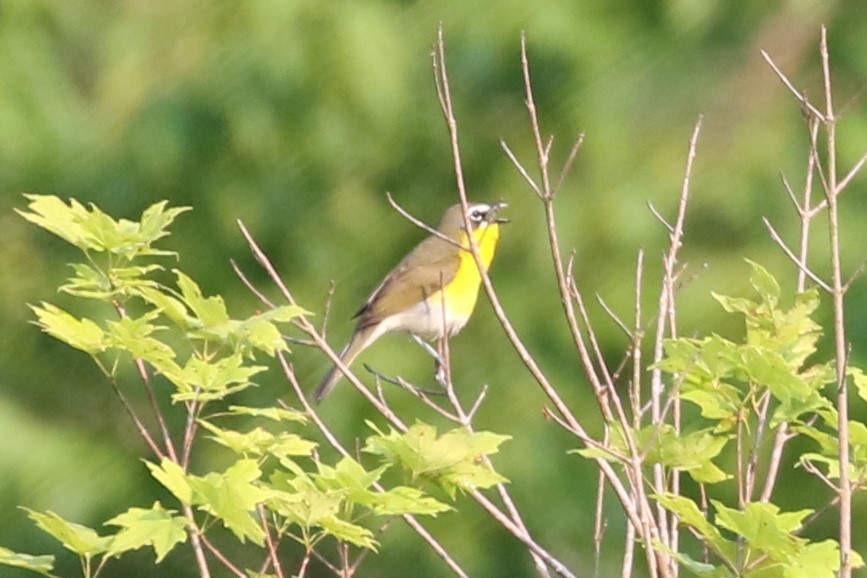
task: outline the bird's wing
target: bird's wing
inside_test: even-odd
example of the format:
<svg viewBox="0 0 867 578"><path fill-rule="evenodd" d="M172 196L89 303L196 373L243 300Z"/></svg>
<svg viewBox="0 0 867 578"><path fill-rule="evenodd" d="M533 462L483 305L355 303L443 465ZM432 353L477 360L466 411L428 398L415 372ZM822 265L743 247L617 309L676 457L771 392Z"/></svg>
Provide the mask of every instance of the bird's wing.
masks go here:
<svg viewBox="0 0 867 578"><path fill-rule="evenodd" d="M428 237L411 252L390 272L356 315L359 319L359 327L365 327L376 324L393 314L404 311L435 293L454 279L460 263L459 248L437 237Z"/></svg>

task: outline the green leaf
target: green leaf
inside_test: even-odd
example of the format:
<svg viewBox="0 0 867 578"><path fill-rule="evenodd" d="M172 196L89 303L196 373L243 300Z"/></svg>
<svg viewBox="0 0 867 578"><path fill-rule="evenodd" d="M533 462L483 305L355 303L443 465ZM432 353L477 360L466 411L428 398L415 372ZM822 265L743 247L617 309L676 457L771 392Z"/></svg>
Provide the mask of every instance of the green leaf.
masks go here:
<svg viewBox="0 0 867 578"><path fill-rule="evenodd" d="M697 531L711 548L723 559L733 563L736 558L737 552L737 545L733 542L727 540L723 537L718 528L708 521L705 516L694 502L688 498L674 494L654 495L657 501L668 510L677 514L681 523L691 527Z"/></svg>
<svg viewBox="0 0 867 578"><path fill-rule="evenodd" d="M727 529L744 538L756 555L763 553L778 561L784 561L797 555L807 540L797 537L791 534L800 528L803 520L813 511L808 509L793 512L781 513L777 505L766 503L748 503L743 510L728 508L717 501L713 501L716 512L716 523L721 527Z"/></svg>
<svg viewBox="0 0 867 578"><path fill-rule="evenodd" d="M25 194L24 196L31 202L28 206L29 212L16 209L16 212L28 221L54 234L70 243L84 250L102 250L91 245L89 236L82 224L88 217L87 209L73 198L68 206L58 197L51 195L39 195Z"/></svg>
<svg viewBox="0 0 867 578"><path fill-rule="evenodd" d="M731 477L712 463L712 459L718 456L728 441L728 437L714 435L710 430L702 430L690 433L678 433L671 425L665 424L660 427L650 426L643 428L638 437L641 451L646 455L649 464L659 463L687 473L698 483L715 483L723 481Z"/></svg>
<svg viewBox="0 0 867 578"><path fill-rule="evenodd" d="M180 466L176 463L165 457L159 466L150 462L145 462L153 477L165 487L184 505L191 505L193 502L193 490L188 480L188 476Z"/></svg>
<svg viewBox="0 0 867 578"><path fill-rule="evenodd" d="M670 547L658 540L654 541L654 549L667 554L671 556L679 562L684 569L701 578L734 578L734 574L726 567L722 565L716 566L695 560L685 553L673 552Z"/></svg>
<svg viewBox="0 0 867 578"><path fill-rule="evenodd" d="M231 320L221 296L204 297L199 287L194 281L179 270L175 270L184 305L192 312L192 316L184 315L182 321L187 328L191 337L230 345L235 352L248 354L255 349L272 356L278 351L288 350L285 340L275 324L288 322L298 317L310 313L297 306L285 306L272 309L244 320ZM174 316L179 317L176 311Z"/></svg>
<svg viewBox="0 0 867 578"><path fill-rule="evenodd" d="M726 431L734 427L742 405L739 389L723 382L708 383L701 387L685 386L680 396L682 400L688 401L698 406L702 417L719 422L715 430L719 433Z"/></svg>
<svg viewBox="0 0 867 578"><path fill-rule="evenodd" d="M727 313L739 313L747 315L752 315L756 313L759 305L753 301L745 298L739 298L718 294L712 291L712 296L723 308Z"/></svg>
<svg viewBox="0 0 867 578"><path fill-rule="evenodd" d="M246 366L243 356L238 352L227 357L219 359L205 359L197 355L192 356L178 374L167 373L166 377L172 381L178 388L178 392L173 395L173 400L177 402L190 400L207 401L225 398L229 395L245 389L253 385L250 378L268 368L261 366Z"/></svg>
<svg viewBox="0 0 867 578"><path fill-rule="evenodd" d="M106 552L110 544L111 538L99 536L96 531L88 527L68 521L53 512L40 513L30 509L24 508L30 518L35 522L37 526L60 542L66 548L77 554L88 558Z"/></svg>
<svg viewBox="0 0 867 578"><path fill-rule="evenodd" d="M174 272L177 277L177 284L181 292L183 301L193 314L197 322L194 326L194 329L212 328L226 324L230 320L222 297L218 296L205 298L197 284L189 277L180 270L175 269Z"/></svg>
<svg viewBox="0 0 867 578"><path fill-rule="evenodd" d="M262 456L268 454L280 459L292 456L310 456L317 445L316 443L302 438L296 434L284 432L273 434L259 427L247 432L241 432L220 428L200 419L200 425L215 435L211 438L240 455Z"/></svg>
<svg viewBox="0 0 867 578"><path fill-rule="evenodd" d="M272 491L268 504L269 508L304 528L310 528L319 525L324 518L338 515L341 511L344 501L343 493L320 489L304 471L290 473L283 471L278 471L271 475L270 480Z"/></svg>
<svg viewBox="0 0 867 578"><path fill-rule="evenodd" d="M788 559L785 565L783 574L785 578L835 578L840 565L840 555L838 543L832 540L806 545L797 553Z"/></svg>
<svg viewBox="0 0 867 578"><path fill-rule="evenodd" d="M389 490L385 493L373 492L374 498L369 505L376 515L393 516L408 514L417 515L436 515L453 509L453 508L429 496L420 490L415 488L404 486L399 486Z"/></svg>
<svg viewBox="0 0 867 578"><path fill-rule="evenodd" d="M686 338L680 338L676 339L666 339L664 343L665 358L656 364L656 367L670 374L690 374L696 370L699 359L699 347L701 342L699 340ZM711 375L707 370L707 377Z"/></svg>
<svg viewBox="0 0 867 578"><path fill-rule="evenodd" d="M350 505L360 504L372 508L382 501L382 493L370 489L390 466L384 465L371 471L365 470L363 466L351 457L343 457L334 468L321 462L317 463L318 473L311 476L317 487L330 495L339 495Z"/></svg>
<svg viewBox="0 0 867 578"><path fill-rule="evenodd" d="M55 558L53 555L33 555L17 553L5 548L0 547L0 564L36 572L45 576L52 576L51 572L53 569Z"/></svg>
<svg viewBox="0 0 867 578"><path fill-rule="evenodd" d="M648 465L661 464L687 473L698 482L707 484L721 482L731 477L715 465L712 460L717 457L731 437L727 435L717 435L711 430L707 429L689 433L677 432L669 423L658 426L647 426L638 431L629 430L638 453L642 455ZM614 462L614 455L629 456L631 451L626 432L619 423L608 424L611 432L609 443L610 452L594 447L579 450L575 452L589 459L603 459Z"/></svg>
<svg viewBox="0 0 867 578"><path fill-rule="evenodd" d="M795 374L782 356L777 352L750 346L742 346L741 353L745 367L751 381L768 388L775 397L782 402L787 402L792 399L805 400L814 392L806 383Z"/></svg>
<svg viewBox="0 0 867 578"><path fill-rule="evenodd" d="M193 209L190 207L179 207L166 209L167 201L162 201L151 206L144 211L140 220L139 229L142 242L149 245L159 239L168 235L168 228L179 215Z"/></svg>
<svg viewBox="0 0 867 578"><path fill-rule="evenodd" d="M87 264L81 263L72 264L75 275L65 284L60 287L59 290L78 297L102 300L109 300L115 293L115 288L112 286L110 278L101 271Z"/></svg>
<svg viewBox="0 0 867 578"><path fill-rule="evenodd" d="M150 323L158 317L158 313L153 311L137 318L125 317L119 320L107 322L108 336L108 342L110 346L127 352L135 359L141 359L150 363L156 367L166 370L168 365L176 372L178 367L174 362L175 354L173 349L166 344L151 335L166 328Z"/></svg>
<svg viewBox="0 0 867 578"><path fill-rule="evenodd" d="M373 537L373 533L368 529L362 526L348 522L336 516L322 518L319 523L322 528L339 540L351 543L356 546L377 552L378 544Z"/></svg>
<svg viewBox="0 0 867 578"><path fill-rule="evenodd" d="M86 318L80 320L63 310L49 303L42 302L41 306L30 306L38 318L37 323L44 332L69 345L92 355L105 351L108 345L106 336L96 323Z"/></svg>
<svg viewBox="0 0 867 578"><path fill-rule="evenodd" d="M283 516L288 520L306 529L304 535L308 537L308 546L316 541L313 530L318 528L340 540L368 549L376 550L377 544L372 532L364 527L343 519L339 516L346 511L342 492L323 491L316 487L311 479L302 474L297 476L283 472L279 472L270 477L274 488L267 505L273 511Z"/></svg>
<svg viewBox="0 0 867 578"><path fill-rule="evenodd" d="M159 563L177 544L185 542L187 538L186 526L187 522L183 517L173 516L175 510L165 510L158 501L150 509L132 508L110 520L105 524L122 527L112 540L108 552L108 556L118 556L122 553L137 549L143 546L152 546L156 554L156 562Z"/></svg>
<svg viewBox="0 0 867 578"><path fill-rule="evenodd" d="M135 288L133 293L155 307L178 327L184 331L188 331L192 326L195 321L188 313L187 309L182 301L172 296L166 294L158 288L146 286L140 286Z"/></svg>
<svg viewBox="0 0 867 578"><path fill-rule="evenodd" d="M811 452L805 452L799 456L799 461L800 465L804 466L807 464L814 466L820 465L824 466L826 476L830 479L838 479L840 475L840 463L838 459L820 454ZM816 468L820 470L823 468Z"/></svg>
<svg viewBox="0 0 867 578"><path fill-rule="evenodd" d="M56 196L36 195L24 195L31 202L28 206L29 211L17 211L27 220L49 231L85 251L103 252L108 251L128 259L132 259L139 256L155 256L173 254L151 248L152 243L167 234L167 228L178 215L189 209L185 207L166 209L166 202L157 203L149 208L143 213L141 222L135 222L124 219L116 221L91 204L89 209L72 199L68 206Z"/></svg>
<svg viewBox="0 0 867 578"><path fill-rule="evenodd" d="M382 457L386 462L399 464L416 477L423 477L439 485L454 499L457 490L467 490L490 487L508 481L480 460L481 456L496 453L501 443L511 438L487 432L469 432L462 428L454 429L438 437L434 427L417 421L404 435L393 430L389 433L368 437L363 451Z"/></svg>
<svg viewBox="0 0 867 578"><path fill-rule="evenodd" d="M242 542L248 539L261 547L264 543L265 535L259 522L252 514L256 506L270 497L270 492L256 484L261 476L261 471L255 460L243 459L238 461L222 473L210 473L202 477L188 476L188 483L193 490L195 503L203 509L220 519L227 528Z"/></svg>
<svg viewBox="0 0 867 578"><path fill-rule="evenodd" d="M857 390L859 396L862 400L867 401L867 375L858 367L849 366L847 369L847 374L852 380Z"/></svg>
<svg viewBox="0 0 867 578"><path fill-rule="evenodd" d="M269 509L283 516L288 520L308 530L303 534L308 538L307 544L310 545L316 541L312 531L317 528L339 540L349 542L357 546L373 550L378 547L371 531L364 527L343 519L339 516L345 512L343 497L340 492L324 491L317 488L311 479L304 475L294 476L282 471L272 475L271 480L274 487L267 505Z"/></svg>
<svg viewBox="0 0 867 578"><path fill-rule="evenodd" d="M158 287L157 283L146 276L153 272L162 270L161 266L155 264L144 266L112 267L106 273L88 264L78 263L72 265L76 275L59 288L59 290L78 297L106 301L119 296L123 297L135 294L140 287L154 288Z"/></svg>
<svg viewBox="0 0 867 578"><path fill-rule="evenodd" d="M304 424L308 423L308 419L304 413L292 409L275 407L261 408L242 406L229 406L229 413L233 415L242 415L256 417L262 417L279 422L288 421Z"/></svg>
<svg viewBox="0 0 867 578"><path fill-rule="evenodd" d="M366 549L376 550L377 544L371 531L364 527L341 518L344 502L341 495L333 492L324 492L315 487L310 479L303 476L297 477L280 471L272 476L271 481L275 488L267 505L273 511L283 516L288 520L306 529L305 535L308 539L308 546L317 541L313 531L317 528L341 541L345 541Z"/></svg>
<svg viewBox="0 0 867 578"><path fill-rule="evenodd" d="M297 306L287 306L266 311L265 313L255 315L245 320L230 320L224 324L208 327L199 331L198 335L208 339L216 339L232 346L234 351L247 354L255 350L261 351L272 357L279 351L289 351L285 339L275 323L284 323L308 312Z"/></svg>
<svg viewBox="0 0 867 578"><path fill-rule="evenodd" d="M349 504L360 504L369 508L374 514L391 516L407 514L424 515L431 515L450 510L450 506L433 499L418 489L400 486L385 492L370 489L380 478L388 466L383 466L371 471L365 470L362 465L350 457L343 457L334 468L320 462L318 465L319 473L313 477L318 487L326 491L342 495Z"/></svg>
<svg viewBox="0 0 867 578"><path fill-rule="evenodd" d="M780 295L780 287L776 280L764 267L753 261L746 260L752 267L753 271L750 278L751 283L763 301L772 309L777 303Z"/></svg>
<svg viewBox="0 0 867 578"><path fill-rule="evenodd" d="M230 342L235 346L237 351L247 351L251 349L258 349L273 357L277 351L288 351L288 346L281 333L274 324L259 315L243 321L235 321L226 327L226 334Z"/></svg>

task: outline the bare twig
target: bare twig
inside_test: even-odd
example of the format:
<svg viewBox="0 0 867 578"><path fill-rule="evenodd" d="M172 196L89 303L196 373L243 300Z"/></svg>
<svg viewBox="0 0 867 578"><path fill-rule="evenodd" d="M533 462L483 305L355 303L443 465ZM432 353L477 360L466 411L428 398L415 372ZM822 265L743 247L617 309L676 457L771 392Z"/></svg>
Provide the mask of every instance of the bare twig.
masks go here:
<svg viewBox="0 0 867 578"><path fill-rule="evenodd" d="M601 564L601 559L602 545L607 524L604 514L605 478L603 473L599 471L597 477L597 482L596 505L594 519L594 576L598 577ZM607 445L609 432L606 430L606 438L603 443Z"/></svg>
<svg viewBox="0 0 867 578"><path fill-rule="evenodd" d="M468 250L468 248L455 241L435 228L426 224L422 221L416 218L398 204L390 193L386 191L386 197L391 206L403 217L413 224L432 235L437 237L462 250Z"/></svg>
<svg viewBox="0 0 867 578"><path fill-rule="evenodd" d="M692 171L696 154L697 144L702 125L701 115L695 125L689 144L686 167L682 184L680 199L675 222L669 233L670 241L668 251L663 259L664 277L659 299L653 357L654 367L651 372L650 396L651 400L651 418L653 424L662 425L663 416L663 403L664 385L661 371L657 364L662 360L664 351L663 347L666 334L676 335L674 324L675 302L675 283L678 255L681 247L691 182ZM670 546L676 539L669 535L668 513L661 505L657 505L657 519L662 535L663 542ZM660 464L655 464L653 470L653 483L655 493L662 494L667 491L664 467ZM675 418L675 429L680 426ZM676 471L671 473L673 477L678 475ZM671 566L670 571L675 572L675 567ZM675 528L676 524L672 521L671 527ZM679 397L674 391L672 396ZM668 564L674 564L671 559Z"/></svg>
<svg viewBox="0 0 867 578"><path fill-rule="evenodd" d="M761 55L773 70L779 78L795 97L812 115L824 122L827 120L824 114L811 104L807 98L798 90L793 85L782 71L781 71L770 57L766 51L761 50Z"/></svg>
<svg viewBox="0 0 867 578"><path fill-rule="evenodd" d="M215 546L204 536L200 536L201 542L215 558L221 562L225 568L238 578L247 578L247 574L235 565Z"/></svg>
<svg viewBox="0 0 867 578"><path fill-rule="evenodd" d="M833 288L810 269L785 243L779 234L767 218L762 219L772 238L789 258L798 268L802 272L828 293L833 293Z"/></svg>
<svg viewBox="0 0 867 578"><path fill-rule="evenodd" d="M653 204L648 201L647 204L648 207L651 212L664 227L668 230L669 234L674 234L675 230L674 228L656 208Z"/></svg>
<svg viewBox="0 0 867 578"><path fill-rule="evenodd" d="M256 506L265 536L268 552L268 558L273 566L274 570L279 578L284 578L284 575L278 552L278 543L273 536L268 521L264 505L260 503Z"/></svg>
<svg viewBox="0 0 867 578"><path fill-rule="evenodd" d="M567 159L562 168L557 182L554 186L551 192L552 195L556 195L561 188L571 170L580 148L583 143L585 136L582 132L575 141Z"/></svg>
<svg viewBox="0 0 867 578"><path fill-rule="evenodd" d="M634 316L631 345L633 365L633 372L629 390L632 416L632 425L634 429L639 430L642 424L641 395L641 387L643 370L642 363L642 341L644 333L642 315L643 272L644 262L644 252L642 248L638 253L636 262L635 283Z"/></svg>
<svg viewBox="0 0 867 578"><path fill-rule="evenodd" d="M633 339L633 335L632 331L620 317L613 310L597 292L596 299L599 304L608 315L611 320L623 331L625 335L631 339Z"/></svg>
<svg viewBox="0 0 867 578"><path fill-rule="evenodd" d="M517 158L505 141L501 141L501 146L514 166L534 192L541 198L543 194L539 186L529 174L524 166Z"/></svg>
<svg viewBox="0 0 867 578"><path fill-rule="evenodd" d="M827 29L822 26L820 48L825 92L825 117L828 186L825 191L828 204L828 212L831 254L836 365L838 393L837 400L839 452L839 486L837 490L840 497L839 512L840 578L849 578L851 574L852 490L849 477L850 452L848 394L846 371L847 352L844 299L845 295L842 278L838 199L840 190L837 183L836 132L836 118L833 105L827 35Z"/></svg>
<svg viewBox="0 0 867 578"><path fill-rule="evenodd" d="M841 179L837 184L836 190L839 195L850 183L853 178L858 174L867 162L867 153L865 153L853 167L846 176Z"/></svg>

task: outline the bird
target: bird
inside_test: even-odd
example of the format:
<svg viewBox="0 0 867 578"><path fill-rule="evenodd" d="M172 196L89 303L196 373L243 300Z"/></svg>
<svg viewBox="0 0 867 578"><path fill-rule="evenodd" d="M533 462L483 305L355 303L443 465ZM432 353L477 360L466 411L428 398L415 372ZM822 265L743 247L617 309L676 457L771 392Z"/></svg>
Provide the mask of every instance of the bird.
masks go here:
<svg viewBox="0 0 867 578"><path fill-rule="evenodd" d="M508 205L504 202L489 203L473 202L466 204L466 214L461 204L453 205L446 210L437 228L438 234L432 234L423 240L398 263L376 288L353 318L357 319L357 326L351 338L339 355L341 362L347 367L366 349L385 334L392 332L408 332L422 338L437 339L457 334L468 322L477 301L481 279L481 274L471 251L466 223L477 244L482 263L486 271L493 261L500 235L500 225L509 222L498 213ZM336 364L324 378L314 393L314 401L318 403L331 392L344 374Z"/></svg>

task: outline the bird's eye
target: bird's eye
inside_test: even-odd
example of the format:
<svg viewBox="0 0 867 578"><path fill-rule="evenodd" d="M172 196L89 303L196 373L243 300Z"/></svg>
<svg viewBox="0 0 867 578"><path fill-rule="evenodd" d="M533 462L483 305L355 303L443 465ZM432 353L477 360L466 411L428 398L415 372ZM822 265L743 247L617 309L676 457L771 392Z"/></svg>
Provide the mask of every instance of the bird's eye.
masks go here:
<svg viewBox="0 0 867 578"><path fill-rule="evenodd" d="M477 223L482 221L484 217L484 212L478 209L474 209L469 213L470 220Z"/></svg>

